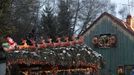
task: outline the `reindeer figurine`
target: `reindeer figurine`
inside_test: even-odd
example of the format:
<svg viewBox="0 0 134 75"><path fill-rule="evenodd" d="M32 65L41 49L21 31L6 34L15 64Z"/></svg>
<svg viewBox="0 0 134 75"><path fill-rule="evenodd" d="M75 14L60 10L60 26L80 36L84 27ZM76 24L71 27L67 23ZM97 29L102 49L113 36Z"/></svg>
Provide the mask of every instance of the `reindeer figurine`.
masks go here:
<svg viewBox="0 0 134 75"><path fill-rule="evenodd" d="M58 37L56 39L58 42L53 43L54 47L56 47L61 46L62 42L61 43L61 39L62 38Z"/></svg>
<svg viewBox="0 0 134 75"><path fill-rule="evenodd" d="M45 40L44 41L43 37L41 37L41 43L36 45L38 46L36 47L41 48L46 48L47 46Z"/></svg>
<svg viewBox="0 0 134 75"><path fill-rule="evenodd" d="M22 40L23 45L18 45L18 48L21 49L29 48L29 46L26 41L27 40L23 39Z"/></svg>
<svg viewBox="0 0 134 75"><path fill-rule="evenodd" d="M52 41L52 39L50 38L48 38L48 43L46 43L47 47L54 47Z"/></svg>
<svg viewBox="0 0 134 75"><path fill-rule="evenodd" d="M65 43L64 41L62 46L66 46L64 47L70 46L69 37L65 37Z"/></svg>
<svg viewBox="0 0 134 75"><path fill-rule="evenodd" d="M73 46L76 44L76 36L74 34L72 37L72 41L70 41L70 45Z"/></svg>
<svg viewBox="0 0 134 75"><path fill-rule="evenodd" d="M76 44L83 44L84 42L84 40L83 36L79 36L78 38L80 39L76 40Z"/></svg>
<svg viewBox="0 0 134 75"><path fill-rule="evenodd" d="M28 46L30 47L28 48L34 49L32 48L36 48L36 41L32 39L30 39L30 42L33 44Z"/></svg>

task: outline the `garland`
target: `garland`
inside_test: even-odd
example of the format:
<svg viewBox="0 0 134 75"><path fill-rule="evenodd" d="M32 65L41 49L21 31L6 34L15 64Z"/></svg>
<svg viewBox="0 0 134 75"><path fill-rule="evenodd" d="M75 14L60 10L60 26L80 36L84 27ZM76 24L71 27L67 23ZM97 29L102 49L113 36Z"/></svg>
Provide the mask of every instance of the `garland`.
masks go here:
<svg viewBox="0 0 134 75"><path fill-rule="evenodd" d="M105 36L96 37L98 36L93 37L92 41L93 45L98 46L96 47L101 47L105 48L114 47L117 41L117 39L115 35L111 35L109 36L103 35Z"/></svg>

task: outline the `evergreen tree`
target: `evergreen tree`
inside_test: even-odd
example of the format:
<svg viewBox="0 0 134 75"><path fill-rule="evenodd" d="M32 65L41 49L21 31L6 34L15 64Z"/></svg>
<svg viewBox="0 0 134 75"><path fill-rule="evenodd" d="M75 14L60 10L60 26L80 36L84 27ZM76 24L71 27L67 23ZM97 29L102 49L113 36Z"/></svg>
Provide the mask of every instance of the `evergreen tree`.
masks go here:
<svg viewBox="0 0 134 75"><path fill-rule="evenodd" d="M56 38L55 37L57 33L56 34L56 29L55 18L53 14L53 10L48 3L47 5L43 11L41 22L41 24L42 24L45 35L48 37L48 36L52 38Z"/></svg>
<svg viewBox="0 0 134 75"><path fill-rule="evenodd" d="M58 19L58 24L60 28L59 29L58 35L61 36L71 36L73 32L72 33L71 24L72 16L71 15L71 11L70 7L69 0L60 0L59 3L58 8L59 6Z"/></svg>
<svg viewBox="0 0 134 75"><path fill-rule="evenodd" d="M55 30L56 34L54 35L59 36L70 36L74 33L76 33L80 32L80 35L89 25L90 27L90 23L91 23L102 13L106 11L110 13L115 14L115 5L108 0L44 0L50 3L50 5L53 9L54 20L53 21L54 23L53 28L55 24L56 29Z"/></svg>
<svg viewBox="0 0 134 75"><path fill-rule="evenodd" d="M5 18L3 17L7 15L4 14L6 14L10 5L10 0L0 0L0 18L1 18L0 22L4 21L1 19Z"/></svg>
<svg viewBox="0 0 134 75"><path fill-rule="evenodd" d="M40 4L39 0L13 0L12 4L10 5L12 5L10 10L11 14L11 21L13 22L10 22L11 24L16 26L17 30L15 34L15 40L17 41L24 37L25 37L25 36L28 32L32 32L30 31L34 28L33 27L37 25L38 17L38 12Z"/></svg>
<svg viewBox="0 0 134 75"><path fill-rule="evenodd" d="M65 1L61 0L59 2L58 9L59 7L59 11L58 13L54 13L54 11L52 7L51 7L49 3L48 2L44 10L43 11L41 22L41 23L43 27L44 32L47 37L50 37L54 39L58 36L58 37L71 36L73 33L71 26L71 20L72 20L71 16L70 5L68 1L68 0Z"/></svg>
<svg viewBox="0 0 134 75"><path fill-rule="evenodd" d="M11 34L14 30L15 32L15 27L10 25L8 22L10 21L8 21L10 17L9 15L10 15L9 9L11 5L11 0L0 0L0 39L3 39L3 37L7 34ZM3 40L1 40L1 41L2 41Z"/></svg>

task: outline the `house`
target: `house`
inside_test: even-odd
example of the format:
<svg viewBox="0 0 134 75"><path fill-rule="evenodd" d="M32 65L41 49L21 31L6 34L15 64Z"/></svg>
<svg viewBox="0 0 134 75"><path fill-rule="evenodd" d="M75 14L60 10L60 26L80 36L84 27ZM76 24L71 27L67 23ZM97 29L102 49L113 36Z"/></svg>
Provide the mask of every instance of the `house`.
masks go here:
<svg viewBox="0 0 134 75"><path fill-rule="evenodd" d="M82 34L83 35L85 39L85 43L91 47L91 48L99 53L104 57L105 61L105 67L101 72L100 71L101 75L114 75L121 74L130 75L134 67L134 20L132 16L130 15L127 16L126 21L121 20L114 16L106 12L105 12L93 22Z"/></svg>

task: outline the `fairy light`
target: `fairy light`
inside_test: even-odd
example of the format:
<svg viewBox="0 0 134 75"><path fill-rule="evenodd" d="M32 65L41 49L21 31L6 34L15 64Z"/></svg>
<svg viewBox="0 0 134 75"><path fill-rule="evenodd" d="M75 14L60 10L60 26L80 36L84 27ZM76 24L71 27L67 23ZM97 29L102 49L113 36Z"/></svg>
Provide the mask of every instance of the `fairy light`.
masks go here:
<svg viewBox="0 0 134 75"><path fill-rule="evenodd" d="M38 64L43 66L43 65L47 64L51 64L50 66L53 68L48 71L39 71L41 72L52 73L52 70L54 70L54 72L68 71L68 72L79 71L88 71L91 66L94 70L95 67L97 69L98 67L91 63L86 61L83 61L79 59L83 52L85 53L86 51L87 56L89 53L89 55L91 54L91 50L88 50L89 47L85 46L84 47L83 49L83 45L76 45L78 46L66 47L59 47L58 49L58 46L55 50L55 48L45 48L44 50L32 51L32 52L28 50L22 50L24 51L17 50L19 51L14 51L14 53L21 56L20 58L18 55L17 59L13 59L13 57L11 61L11 58L9 62L12 64L24 64L28 65L27 64L31 65ZM61 65L69 68L59 68L58 66L58 69L54 69L57 68L54 66L59 64L63 64ZM61 58L58 60L56 60L60 62L58 63L56 63L55 58L57 57ZM69 65L72 65L76 67L72 69L73 68ZM72 58L76 58L76 60L72 60ZM43 57L42 58L41 61L39 57ZM63 60L67 60L65 59L70 60L66 62L66 61ZM36 55L40 55L39 56L38 58ZM94 55L94 53L98 54L95 52L93 52ZM74 53L72 52L74 49ZM12 55L16 56L13 54L12 54ZM86 55L83 56L86 57ZM32 59L31 57L32 55ZM34 58L36 57L36 59Z"/></svg>

